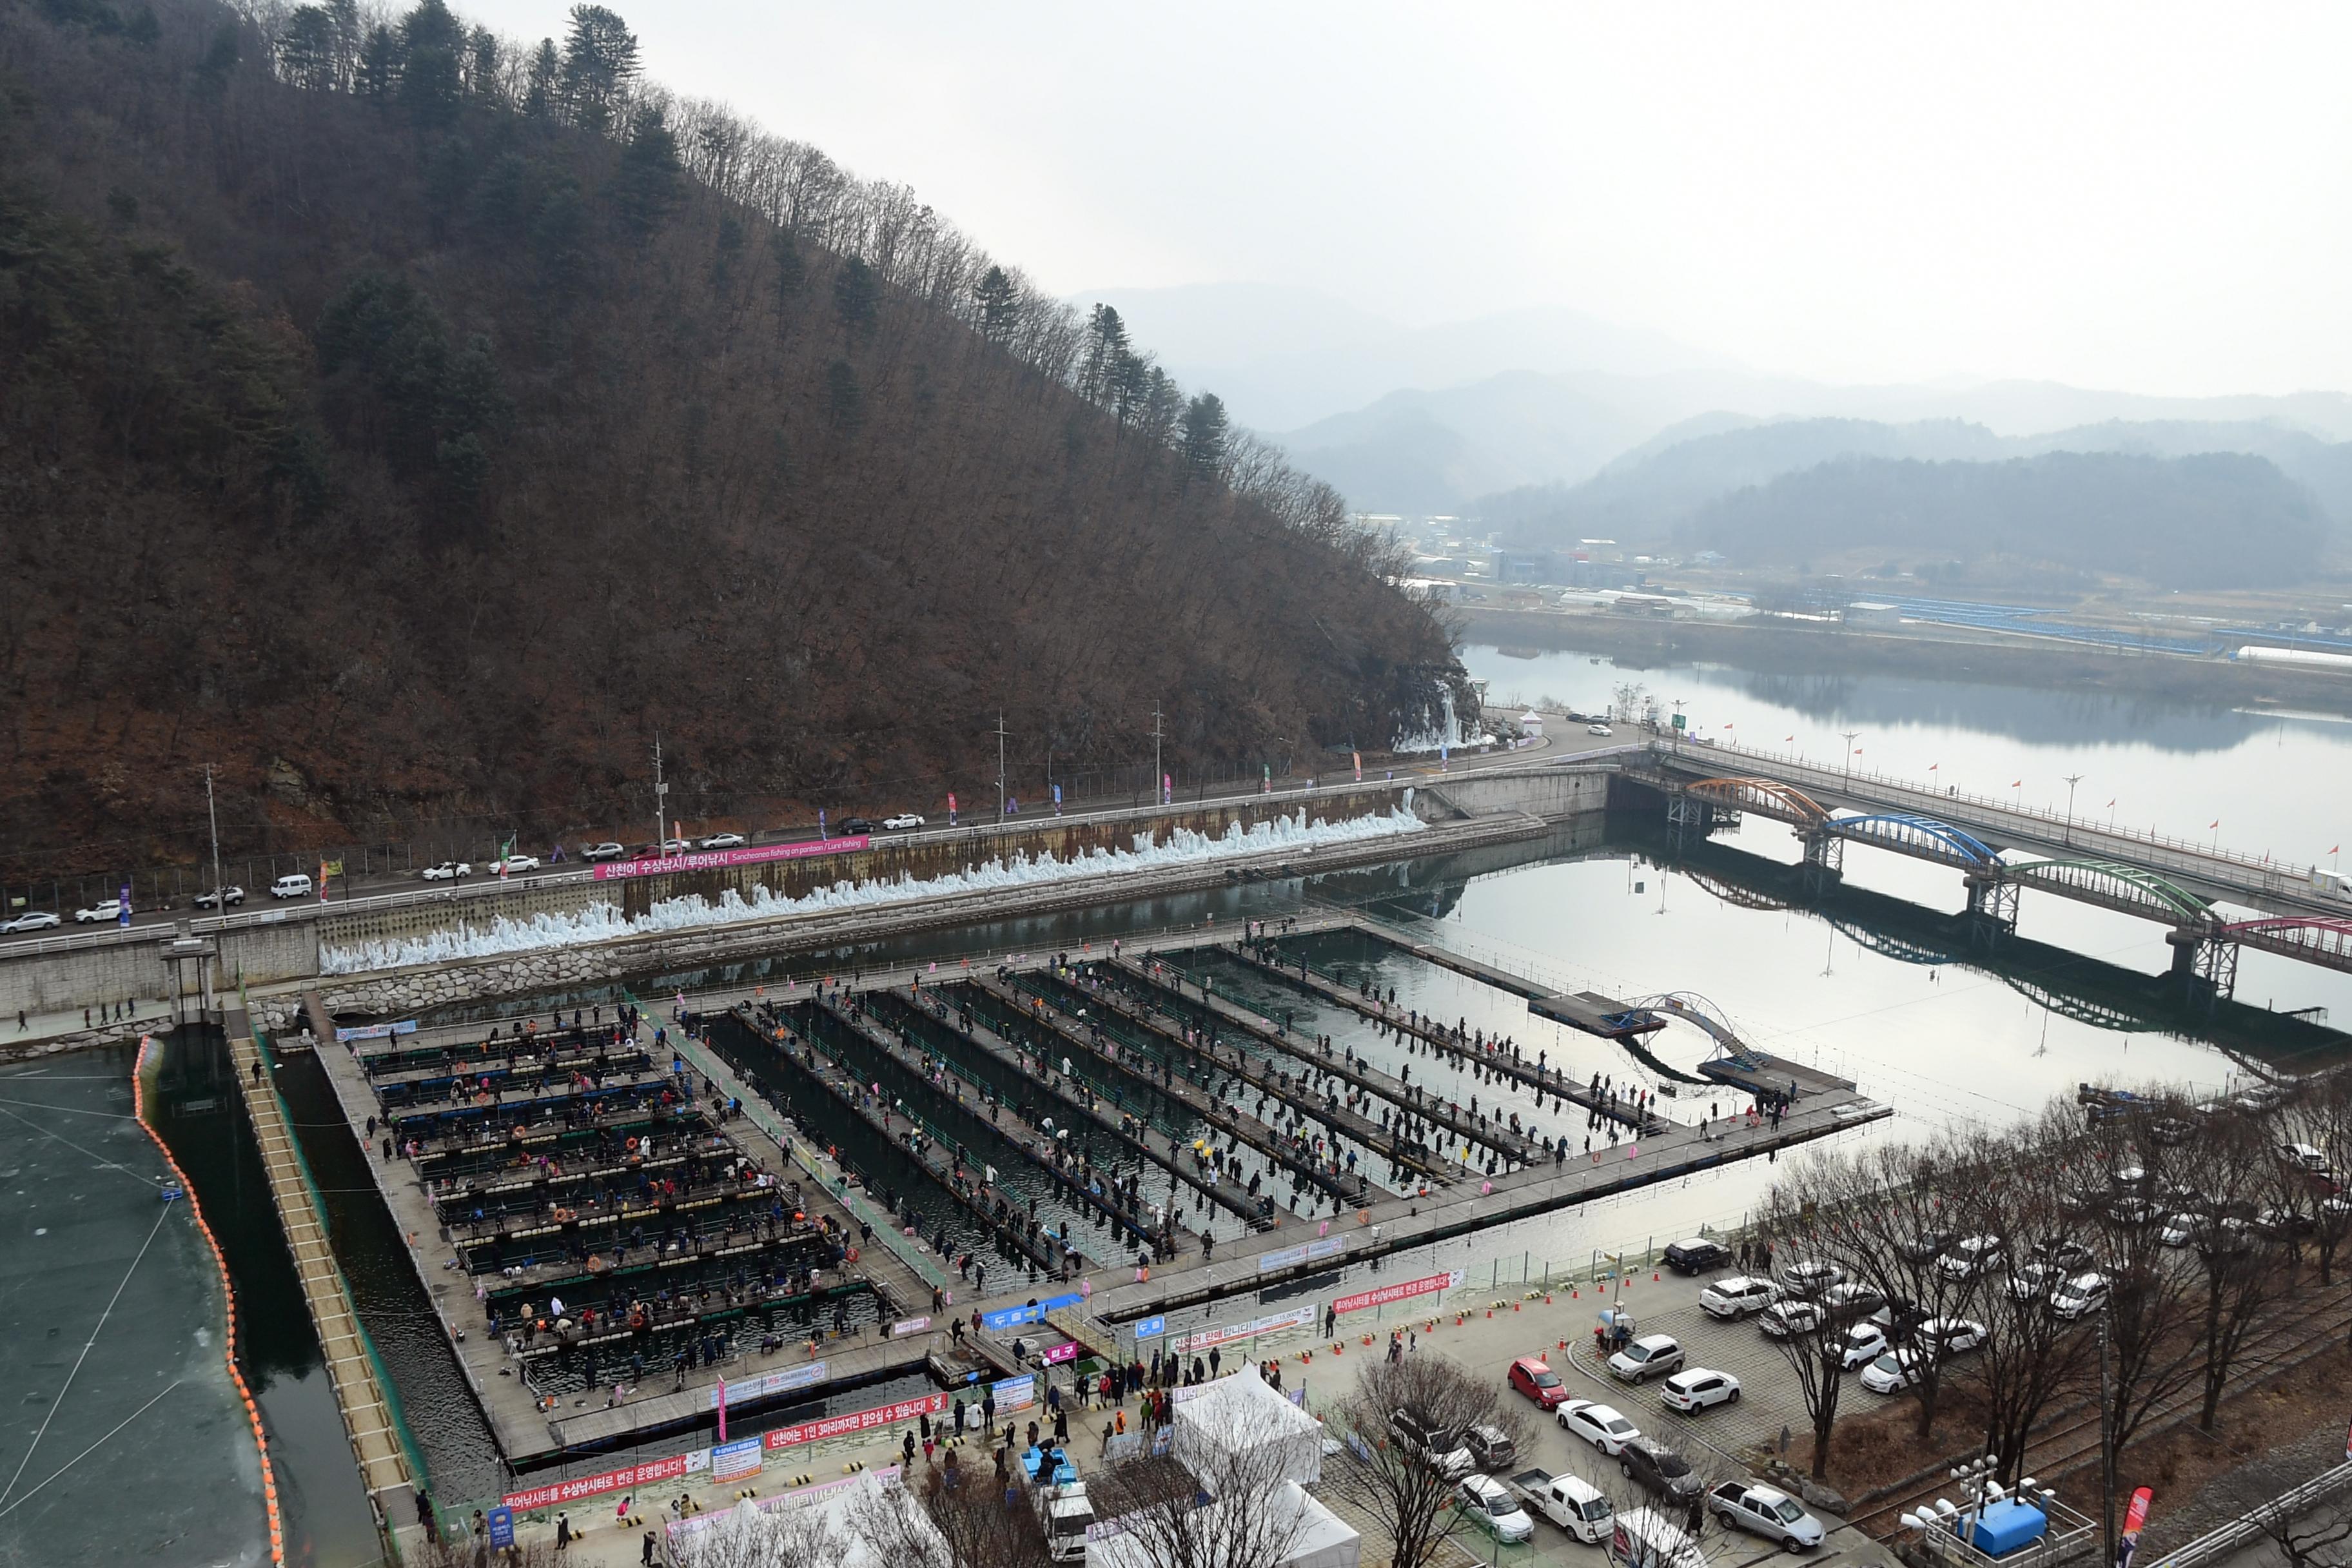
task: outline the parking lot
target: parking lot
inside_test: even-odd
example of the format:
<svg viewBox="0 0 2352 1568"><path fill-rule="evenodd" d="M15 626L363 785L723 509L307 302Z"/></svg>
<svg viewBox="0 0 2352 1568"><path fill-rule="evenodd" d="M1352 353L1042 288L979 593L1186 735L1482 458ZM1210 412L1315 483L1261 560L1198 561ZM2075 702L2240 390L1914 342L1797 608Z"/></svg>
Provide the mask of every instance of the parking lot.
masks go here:
<svg viewBox="0 0 2352 1568"><path fill-rule="evenodd" d="M1784 1425L1798 1443L1809 1426L1796 1381L1777 1346L1748 1320L1721 1322L1701 1310L1697 1298L1709 1279L1738 1272L1728 1268L1693 1279L1660 1269L1657 1279L1643 1271L1614 1293L1591 1285L1494 1310L1465 1290L1454 1292L1434 1331L1420 1335L1419 1352L1447 1354L1501 1388L1513 1359L1540 1354L1567 1383L1571 1396L1610 1404L1650 1436L1675 1447L1712 1480L1753 1475L1766 1447L1777 1447ZM1592 1331L1599 1310L1615 1301L1634 1316L1640 1334L1670 1333L1685 1348L1685 1365L1728 1372L1742 1383L1740 1402L1686 1415L1664 1407L1656 1382L1632 1386L1609 1374L1593 1354ZM1529 1433L1516 1468L1579 1475L1617 1500L1631 1495L1618 1465L1507 1390L1503 1397L1522 1410ZM1501 1548L1475 1524L1465 1524L1460 1538L1464 1551L1481 1563L1555 1562L1592 1568L1607 1561L1603 1549L1577 1542L1548 1521L1539 1520L1531 1543ZM1884 1548L1823 1515L1832 1539L1809 1556L1815 1562L1834 1554L1840 1564L1893 1563ZM1706 1552L1713 1568L1739 1568L1783 1555L1760 1537L1712 1534ZM1859 1413L1880 1403L1849 1374L1841 1410ZM1316 1381L1351 1375L1318 1356L1310 1375ZM1457 1327L1455 1312L1469 1312Z"/></svg>

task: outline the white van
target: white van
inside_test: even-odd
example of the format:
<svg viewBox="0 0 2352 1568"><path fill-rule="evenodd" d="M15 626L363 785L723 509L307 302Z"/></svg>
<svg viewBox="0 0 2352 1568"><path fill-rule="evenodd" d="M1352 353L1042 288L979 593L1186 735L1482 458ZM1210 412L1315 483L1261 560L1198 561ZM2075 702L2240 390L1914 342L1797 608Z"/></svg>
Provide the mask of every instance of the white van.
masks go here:
<svg viewBox="0 0 2352 1568"><path fill-rule="evenodd" d="M1651 1509L1643 1508L1616 1515L1610 1541L1610 1560L1620 1568L1707 1568L1706 1560L1693 1539L1667 1516Z"/></svg>
<svg viewBox="0 0 2352 1568"><path fill-rule="evenodd" d="M295 873L278 877L271 885L270 893L274 899L286 899L310 896L314 890L313 879L308 874Z"/></svg>

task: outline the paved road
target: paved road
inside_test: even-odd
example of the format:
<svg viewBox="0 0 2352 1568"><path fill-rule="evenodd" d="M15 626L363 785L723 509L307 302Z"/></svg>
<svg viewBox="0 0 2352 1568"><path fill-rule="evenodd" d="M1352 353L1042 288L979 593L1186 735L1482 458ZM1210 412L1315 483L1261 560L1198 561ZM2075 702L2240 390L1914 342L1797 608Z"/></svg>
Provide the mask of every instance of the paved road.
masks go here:
<svg viewBox="0 0 2352 1568"><path fill-rule="evenodd" d="M337 881L325 902L331 905L413 900L478 891L501 881L478 868L469 879L425 882L414 872L386 872ZM160 931L177 921L194 918L199 931L251 923L317 907L313 900L273 900L265 886L247 887L246 902L219 918L184 900L169 906L134 910L129 930ZM1624 747L1623 739L1588 736L1581 728L1557 720L1552 727L1572 730L1571 735L1553 735L1533 747L1454 759L1442 775L1449 777ZM56 929L0 942L0 959L121 938L119 922L76 925L67 909L58 911L67 922ZM965 812L962 826L952 829L939 820L904 837L911 840L940 839L998 825ZM577 859L514 874L509 880L583 879L592 871ZM764 830L750 836L755 845L804 842L819 837L813 825ZM1062 819L1076 822L1112 819L1135 813L1134 805L1122 802L1066 812ZM1439 765L1433 761L1368 772L1368 779L1441 777ZM1244 784L1210 790L1192 797L1193 802L1247 798L1262 792ZM1315 793L1302 777L1278 782L1275 798L1307 798ZM1013 830L1034 826L1037 813L1026 812L1003 825ZM1325 789L1345 787L1353 781L1343 778L1325 782Z"/></svg>

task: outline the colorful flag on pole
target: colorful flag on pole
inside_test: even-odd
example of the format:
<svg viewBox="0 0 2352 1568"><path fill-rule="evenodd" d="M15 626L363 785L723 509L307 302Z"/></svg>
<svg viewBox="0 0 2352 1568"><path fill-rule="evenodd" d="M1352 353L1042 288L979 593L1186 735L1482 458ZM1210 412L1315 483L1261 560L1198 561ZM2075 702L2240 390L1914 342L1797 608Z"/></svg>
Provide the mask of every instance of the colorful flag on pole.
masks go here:
<svg viewBox="0 0 2352 1568"><path fill-rule="evenodd" d="M1351 752L1355 782L1362 783L1362 768L1360 752Z"/></svg>
<svg viewBox="0 0 2352 1568"><path fill-rule="evenodd" d="M957 825L957 797L951 791L947 797L950 824L951 827Z"/></svg>
<svg viewBox="0 0 2352 1568"><path fill-rule="evenodd" d="M1172 805L1172 773L1163 773L1161 783L1162 806Z"/></svg>

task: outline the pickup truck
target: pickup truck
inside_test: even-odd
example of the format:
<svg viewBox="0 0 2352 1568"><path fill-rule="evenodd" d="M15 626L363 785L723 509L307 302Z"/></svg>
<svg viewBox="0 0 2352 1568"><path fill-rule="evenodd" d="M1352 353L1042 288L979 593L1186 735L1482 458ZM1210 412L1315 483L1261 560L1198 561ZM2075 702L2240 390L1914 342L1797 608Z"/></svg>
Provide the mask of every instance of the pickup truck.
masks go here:
<svg viewBox="0 0 2352 1568"><path fill-rule="evenodd" d="M1598 1545L1609 1540L1613 1512L1610 1500L1597 1489L1574 1475L1556 1475L1542 1469L1528 1469L1510 1477L1507 1485L1531 1512L1546 1518L1580 1542Z"/></svg>
<svg viewBox="0 0 2352 1568"><path fill-rule="evenodd" d="M1707 1493L1707 1509L1727 1526L1764 1537L1794 1552L1817 1547L1826 1535L1822 1523L1783 1491L1751 1481L1724 1481Z"/></svg>

